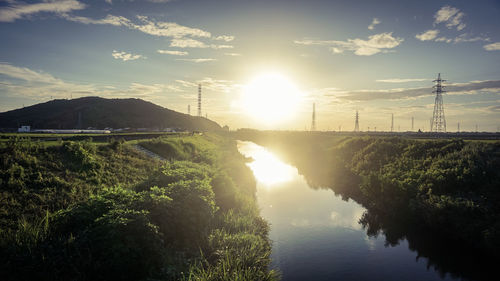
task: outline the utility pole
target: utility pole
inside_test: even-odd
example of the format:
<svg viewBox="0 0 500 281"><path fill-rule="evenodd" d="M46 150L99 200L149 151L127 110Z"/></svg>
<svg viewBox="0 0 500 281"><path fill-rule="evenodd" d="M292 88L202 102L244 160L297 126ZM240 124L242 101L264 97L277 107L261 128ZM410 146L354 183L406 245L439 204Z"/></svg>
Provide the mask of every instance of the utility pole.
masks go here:
<svg viewBox="0 0 500 281"><path fill-rule="evenodd" d="M414 131L414 118L412 115L411 122L411 131Z"/></svg>
<svg viewBox="0 0 500 281"><path fill-rule="evenodd" d="M457 125L457 131L459 134L460 130L460 122L458 122Z"/></svg>
<svg viewBox="0 0 500 281"><path fill-rule="evenodd" d="M437 79L432 82L436 82L436 85L432 87L436 89L432 93L436 93L435 102L432 120L431 127L431 132L446 132L446 123L444 111L442 93L444 93L444 87L441 83L447 80L442 80L439 73Z"/></svg>
<svg viewBox="0 0 500 281"><path fill-rule="evenodd" d="M354 132L359 132L359 116L358 111L356 111L355 120L355 125Z"/></svg>
<svg viewBox="0 0 500 281"><path fill-rule="evenodd" d="M202 117L201 104L201 84L199 84L198 87L198 117Z"/></svg>
<svg viewBox="0 0 500 281"><path fill-rule="evenodd" d="M394 123L393 120L394 122L393 114L392 112L391 115L391 134L393 132L394 128Z"/></svg>
<svg viewBox="0 0 500 281"><path fill-rule="evenodd" d="M313 103L312 119L311 130L312 131L316 131L316 118L315 107L315 103Z"/></svg>

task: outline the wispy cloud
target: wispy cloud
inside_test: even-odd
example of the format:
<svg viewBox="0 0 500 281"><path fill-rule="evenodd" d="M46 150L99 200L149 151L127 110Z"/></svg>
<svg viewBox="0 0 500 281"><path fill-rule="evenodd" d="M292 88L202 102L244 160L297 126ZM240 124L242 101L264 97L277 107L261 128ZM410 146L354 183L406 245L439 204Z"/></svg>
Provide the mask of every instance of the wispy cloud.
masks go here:
<svg viewBox="0 0 500 281"><path fill-rule="evenodd" d="M335 54L339 54L348 51L353 51L355 55L364 56L368 56L376 54L382 52L386 52L390 49L394 48L401 44L404 40L403 38L393 37L392 33L382 33L369 36L368 40L358 39L349 39L346 41L324 40L297 40L293 42L297 44L308 45L322 45L329 46L331 52Z"/></svg>
<svg viewBox="0 0 500 281"><path fill-rule="evenodd" d="M143 55L129 53L122 51L121 52L119 51L113 50L112 55L115 59L120 59L124 61L127 61L141 59L141 58L145 59L147 57L141 56Z"/></svg>
<svg viewBox="0 0 500 281"><path fill-rule="evenodd" d="M444 6L439 10L438 10L434 16L435 19L434 24L436 24L445 23L446 27L450 28L450 29L455 27L458 31L459 31L463 30L466 26L466 25L463 21L463 17L466 15L458 9L450 6Z"/></svg>
<svg viewBox="0 0 500 281"><path fill-rule="evenodd" d="M179 56L184 56L188 55L188 52L184 51L165 50L157 50L157 52L161 54L165 54Z"/></svg>
<svg viewBox="0 0 500 281"><path fill-rule="evenodd" d="M435 39L439 33L439 30L428 30L420 34L417 34L415 37L421 41L427 41Z"/></svg>
<svg viewBox="0 0 500 281"><path fill-rule="evenodd" d="M183 48L202 48L223 49L230 49L234 47L231 45L227 45L207 44L198 40L190 38L173 38L170 44L170 47Z"/></svg>
<svg viewBox="0 0 500 281"><path fill-rule="evenodd" d="M210 58L195 58L189 59L185 58L187 59L177 59L175 60L182 61L186 61L190 62L199 63L215 61L218 59Z"/></svg>
<svg viewBox="0 0 500 281"><path fill-rule="evenodd" d="M0 22L13 22L19 19L25 18L31 15L44 12L49 13L61 14L70 12L76 10L80 10L85 9L86 5L78 1L74 0L63 0L59 1L46 1L46 2L30 4L22 2L14 1L10 1L9 5L0 9Z"/></svg>
<svg viewBox="0 0 500 281"><path fill-rule="evenodd" d="M433 95L433 89L429 87L424 87L420 88L402 88L383 90L365 90L349 91L342 95L336 97L344 100L357 101L386 100L392 100L413 99ZM490 81L475 81L464 83L458 83L446 85L447 95L454 95L477 94L482 91L491 91L496 93L500 93L500 80L494 80Z"/></svg>
<svg viewBox="0 0 500 281"><path fill-rule="evenodd" d="M50 97L59 98L66 98L73 94L73 97L90 96L117 97L139 97L143 98L150 97L161 97L164 93L171 92L183 92L183 90L179 85L171 84L146 84L135 82L130 83L128 87L120 89L112 86L103 86L99 87L92 84L84 84L68 82L41 71L36 71L28 68L15 66L7 63L0 63L0 91L9 96L28 98L38 101L46 100Z"/></svg>
<svg viewBox="0 0 500 281"><path fill-rule="evenodd" d="M206 77L199 80L193 82L184 80L176 80L175 82L179 83L182 87L189 88L198 87L198 84L202 84L202 88L217 92L224 92L228 93L241 88L242 85L230 80L216 79L210 77Z"/></svg>
<svg viewBox="0 0 500 281"><path fill-rule="evenodd" d="M234 36L223 35L219 36L218 36L213 39L227 42L233 41L235 38Z"/></svg>
<svg viewBox="0 0 500 281"><path fill-rule="evenodd" d="M209 46L203 42L201 41L189 38L176 38L172 40L169 47L186 48L208 48Z"/></svg>
<svg viewBox="0 0 500 281"><path fill-rule="evenodd" d="M435 29L433 30L428 30L422 33L416 35L415 37L421 41L433 41L437 42L456 43L470 42L485 41L490 41L490 38L481 36L472 36L468 33L464 33L459 35L454 38L442 37L437 37L440 32L440 31Z"/></svg>
<svg viewBox="0 0 500 281"><path fill-rule="evenodd" d="M391 83L401 83L414 82L429 81L432 79L416 78L394 78L390 79L382 79L376 80L376 82Z"/></svg>
<svg viewBox="0 0 500 281"><path fill-rule="evenodd" d="M239 53L224 53L224 55L229 56L241 56L241 54Z"/></svg>
<svg viewBox="0 0 500 281"><path fill-rule="evenodd" d="M377 18L373 18L372 22L371 23L368 27L369 30L374 30L376 25L380 24L382 22Z"/></svg>
<svg viewBox="0 0 500 281"><path fill-rule="evenodd" d="M211 33L198 28L194 28L185 26L172 22L154 21L145 16L137 16L137 21L136 22L121 16L108 15L104 18L100 19L94 19L86 17L76 16L67 14L63 14L62 17L67 20L87 24L107 24L117 26L123 26L133 30L137 30L150 35L162 37L168 37L179 38L187 36L198 37L204 37L208 38L211 37Z"/></svg>
<svg viewBox="0 0 500 281"><path fill-rule="evenodd" d="M500 50L500 42L497 42L489 44L483 46L484 49L488 51L496 51Z"/></svg>

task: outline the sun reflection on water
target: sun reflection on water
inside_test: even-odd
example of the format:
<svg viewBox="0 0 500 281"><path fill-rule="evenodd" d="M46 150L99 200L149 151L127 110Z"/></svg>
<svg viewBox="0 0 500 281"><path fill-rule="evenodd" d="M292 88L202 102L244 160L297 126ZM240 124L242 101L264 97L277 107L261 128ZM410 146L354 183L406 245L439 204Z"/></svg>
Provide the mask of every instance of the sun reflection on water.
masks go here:
<svg viewBox="0 0 500 281"><path fill-rule="evenodd" d="M249 166L258 182L268 186L272 186L281 183L290 181L293 179L293 175L296 173L296 169L282 162L274 155L266 149L262 147L250 142L238 141L238 148L241 153L247 157L252 157L253 161L247 165Z"/></svg>

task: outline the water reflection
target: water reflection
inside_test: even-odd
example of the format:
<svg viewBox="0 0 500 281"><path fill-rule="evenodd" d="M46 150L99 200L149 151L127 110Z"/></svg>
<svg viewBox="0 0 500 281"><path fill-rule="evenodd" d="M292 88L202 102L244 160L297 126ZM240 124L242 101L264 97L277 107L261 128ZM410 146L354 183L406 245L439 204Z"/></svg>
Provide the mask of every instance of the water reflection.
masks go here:
<svg viewBox="0 0 500 281"><path fill-rule="evenodd" d="M271 223L270 237L273 241L273 266L280 268L284 281L295 280L442 280L453 280L452 276L438 272L430 268L426 258L419 258L404 238L389 246L384 235L376 235L372 232L367 233L365 227L368 227L366 209L352 200L344 200L329 189L311 189L305 179L297 173L297 169L282 162L265 149L250 142L238 142L238 148L241 153L255 160L249 164L257 180L257 197L262 216Z"/></svg>
<svg viewBox="0 0 500 281"><path fill-rule="evenodd" d="M277 157L266 149L251 142L239 142L238 148L241 153L247 157L253 158L252 162L248 164L258 182L268 187L276 186L276 184L292 181L293 176L297 174L297 169L280 161Z"/></svg>

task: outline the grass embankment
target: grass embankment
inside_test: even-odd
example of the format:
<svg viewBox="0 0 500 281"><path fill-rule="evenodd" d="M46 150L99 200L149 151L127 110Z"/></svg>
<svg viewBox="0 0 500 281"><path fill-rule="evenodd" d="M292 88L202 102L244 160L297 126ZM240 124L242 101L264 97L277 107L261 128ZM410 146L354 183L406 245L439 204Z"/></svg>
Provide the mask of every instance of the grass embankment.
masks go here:
<svg viewBox="0 0 500 281"><path fill-rule="evenodd" d="M368 211L361 221L371 235L383 229L391 243L395 243L405 236L404 225L433 233L463 246L469 246L485 253L497 256L500 250L500 172L500 142L465 141L456 139L423 141L394 137L330 137L319 134L298 133L246 132L238 136L269 147L298 167L299 171L304 174L313 187L329 187L346 198L352 198L366 207ZM391 233L388 225L397 221L399 229Z"/></svg>
<svg viewBox="0 0 500 281"><path fill-rule="evenodd" d="M65 142L52 146L12 141L0 150L2 156L0 180L1 188L0 231L0 274L3 280L260 280L276 280L276 273L269 270L270 243L267 237L269 226L259 215L254 199L255 181L233 142L217 136L162 138L139 143L170 160L163 165L134 151L130 145L115 141L107 145L96 145L90 142Z"/></svg>

